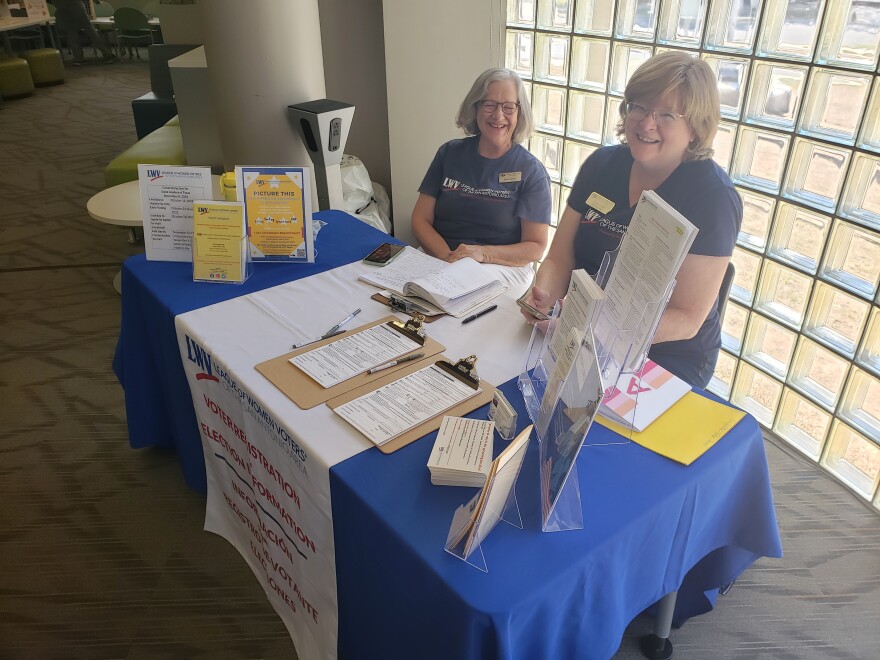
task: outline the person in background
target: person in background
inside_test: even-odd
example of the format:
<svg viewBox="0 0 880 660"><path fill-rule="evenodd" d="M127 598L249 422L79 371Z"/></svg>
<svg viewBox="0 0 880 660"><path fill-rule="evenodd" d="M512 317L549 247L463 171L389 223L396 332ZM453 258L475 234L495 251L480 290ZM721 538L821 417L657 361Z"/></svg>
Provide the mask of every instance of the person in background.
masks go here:
<svg viewBox="0 0 880 660"><path fill-rule="evenodd" d="M546 248L551 212L551 198L548 175L542 163L519 143L533 131L532 114L520 76L508 69L494 68L482 73L476 80L460 106L455 124L469 137L450 141L440 147L423 180L412 215L412 230L423 251L451 263L468 256L479 262L515 266L528 266L541 258Z"/></svg>
<svg viewBox="0 0 880 660"><path fill-rule="evenodd" d="M700 229L679 271L674 291L657 329L649 357L693 386L705 387L712 377L720 348L720 320L716 309L718 294L742 222L742 202L727 174L711 159L713 141L721 116L715 75L706 63L683 52L663 52L646 61L634 72L624 91L617 132L622 144L600 148L587 158L577 175L552 244L526 300L539 310L547 310L566 293L573 268L583 268L595 276L605 252L616 248L626 230L642 192L651 189ZM538 319L523 311L530 324Z"/></svg>
<svg viewBox="0 0 880 660"><path fill-rule="evenodd" d="M73 66L81 66L84 62L84 58L80 30L84 31L91 45L101 51L105 63L113 62L117 59L93 26L88 12L82 0L51 0L56 8L55 19L57 29L64 35L67 46L71 49L73 56Z"/></svg>

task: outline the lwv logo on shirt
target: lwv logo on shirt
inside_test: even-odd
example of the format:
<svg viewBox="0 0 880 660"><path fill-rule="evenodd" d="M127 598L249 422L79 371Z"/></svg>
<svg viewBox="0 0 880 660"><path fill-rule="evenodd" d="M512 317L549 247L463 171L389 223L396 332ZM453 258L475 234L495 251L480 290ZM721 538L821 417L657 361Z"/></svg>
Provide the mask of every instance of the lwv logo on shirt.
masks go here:
<svg viewBox="0 0 880 660"><path fill-rule="evenodd" d="M452 189L458 189L461 185L461 181L451 179L445 176L443 184L443 188Z"/></svg>

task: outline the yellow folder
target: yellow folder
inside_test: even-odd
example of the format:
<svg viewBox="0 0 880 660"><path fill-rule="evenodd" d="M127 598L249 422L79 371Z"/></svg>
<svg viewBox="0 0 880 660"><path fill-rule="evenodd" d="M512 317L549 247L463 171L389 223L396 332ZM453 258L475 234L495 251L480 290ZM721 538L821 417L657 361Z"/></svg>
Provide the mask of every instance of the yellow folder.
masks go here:
<svg viewBox="0 0 880 660"><path fill-rule="evenodd" d="M595 420L624 437L630 437L633 441L647 449L688 466L710 448L746 415L744 411L722 404L693 392L689 392L642 432L630 432L627 428L599 416Z"/></svg>

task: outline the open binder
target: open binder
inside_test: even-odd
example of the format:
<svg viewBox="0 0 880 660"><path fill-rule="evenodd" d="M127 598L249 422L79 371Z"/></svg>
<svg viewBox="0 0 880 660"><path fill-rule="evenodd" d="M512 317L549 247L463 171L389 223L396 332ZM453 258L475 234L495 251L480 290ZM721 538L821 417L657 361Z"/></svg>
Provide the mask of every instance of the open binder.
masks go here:
<svg viewBox="0 0 880 660"><path fill-rule="evenodd" d="M444 416L464 416L491 401L497 388L485 381L478 380L475 388L480 390L474 395L440 412L383 444L377 445L378 449L384 453L389 454L440 428ZM443 363L448 366L442 368L448 374L460 379L462 374L455 374L455 365L460 364L461 360L455 363L440 355L440 359L424 358L416 362L408 363L400 369L388 374L381 372L381 377L328 401L327 406L334 410L358 398L425 368L433 363L439 366Z"/></svg>
<svg viewBox="0 0 880 660"><path fill-rule="evenodd" d="M362 331L383 324L387 324L394 328L402 328L404 324L392 315L287 353L256 365L256 369L302 409L309 409L354 390L387 380L388 376L399 375L404 368L420 365L425 366L423 361L405 363L374 374L362 373L329 388L324 388L318 383L290 362L291 358L335 342ZM442 352L445 346L427 336L416 339L413 335L408 335L422 345L420 349L427 359Z"/></svg>

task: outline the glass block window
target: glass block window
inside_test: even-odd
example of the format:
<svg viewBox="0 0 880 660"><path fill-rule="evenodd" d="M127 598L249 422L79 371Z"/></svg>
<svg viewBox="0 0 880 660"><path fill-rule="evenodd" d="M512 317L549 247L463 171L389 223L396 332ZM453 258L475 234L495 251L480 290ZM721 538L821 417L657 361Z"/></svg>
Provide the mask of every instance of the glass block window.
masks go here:
<svg viewBox="0 0 880 660"><path fill-rule="evenodd" d="M635 69L657 51L680 50L705 60L717 75L722 120L714 142L715 161L729 174L743 200L744 217L732 260L737 270L722 322L722 350L709 390L751 412L766 429L880 508L880 144L880 0L506 0L505 63L523 77L532 100L537 132L528 145L550 172L554 228L566 206L568 192L584 160L600 146L617 143L615 131L623 89Z"/></svg>

